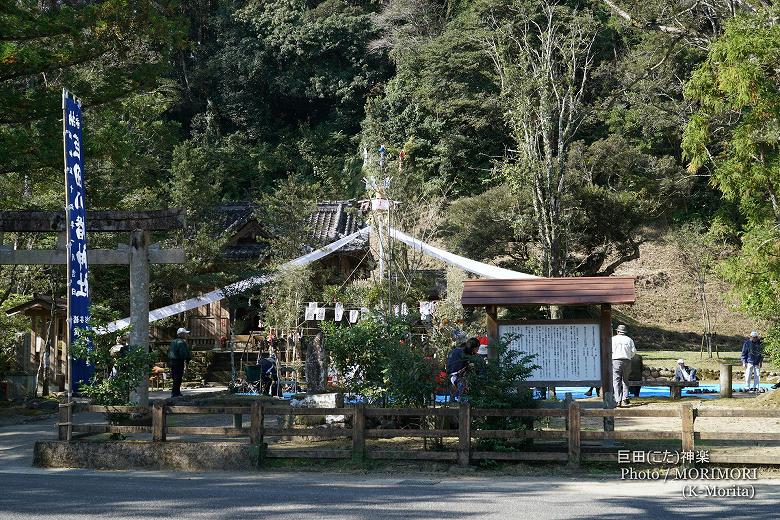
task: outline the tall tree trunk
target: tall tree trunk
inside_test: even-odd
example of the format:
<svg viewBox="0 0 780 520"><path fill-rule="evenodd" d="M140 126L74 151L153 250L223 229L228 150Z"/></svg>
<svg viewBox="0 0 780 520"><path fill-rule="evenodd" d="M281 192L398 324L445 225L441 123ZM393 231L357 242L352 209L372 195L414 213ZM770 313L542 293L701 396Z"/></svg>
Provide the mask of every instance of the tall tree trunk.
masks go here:
<svg viewBox="0 0 780 520"><path fill-rule="evenodd" d="M513 137L517 144L517 157L514 168L508 169L510 181L516 186L530 191L538 231L543 273L549 277L562 276L566 270L566 229L563 221L565 195L570 188L566 161L569 148L583 119L585 93L593 58L592 46L595 40L595 25L590 15L583 17L582 12L568 11L555 2L546 1L535 11L523 2L512 2L509 7L516 16L507 17L505 12L491 17L492 34L486 37L485 48L490 55L501 81L502 96L507 103L507 121L513 130Z"/></svg>

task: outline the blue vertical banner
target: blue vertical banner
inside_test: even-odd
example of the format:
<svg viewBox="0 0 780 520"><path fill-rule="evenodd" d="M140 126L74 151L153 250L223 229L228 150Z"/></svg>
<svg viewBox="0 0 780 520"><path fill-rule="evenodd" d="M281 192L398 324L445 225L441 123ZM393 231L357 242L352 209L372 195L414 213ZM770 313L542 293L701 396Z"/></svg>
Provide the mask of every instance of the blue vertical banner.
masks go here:
<svg viewBox="0 0 780 520"><path fill-rule="evenodd" d="M90 304L87 255L86 210L85 198L81 102L63 89L64 136L67 243L67 272L69 345L74 345L85 330L89 329L90 315ZM76 391L78 383L91 380L94 370L84 359L71 359L71 380L72 390Z"/></svg>

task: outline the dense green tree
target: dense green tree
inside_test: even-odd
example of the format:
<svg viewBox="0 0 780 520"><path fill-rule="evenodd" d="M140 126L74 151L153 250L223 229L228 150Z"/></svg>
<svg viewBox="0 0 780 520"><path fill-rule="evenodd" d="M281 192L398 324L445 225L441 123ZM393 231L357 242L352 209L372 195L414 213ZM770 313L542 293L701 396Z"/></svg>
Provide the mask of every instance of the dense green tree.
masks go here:
<svg viewBox="0 0 780 520"><path fill-rule="evenodd" d="M731 222L732 231L740 234L742 253L725 266L724 273L734 283L742 306L755 316L769 320L775 325L769 339L776 345L780 345L778 302L780 298L780 264L777 260L780 249L780 72L780 10L774 6L736 17L725 25L725 33L711 45L707 59L695 72L686 85L686 93L699 106L687 126L683 146L692 171L712 170L712 183L720 189L726 198L738 204L742 219ZM775 349L776 355L780 356L780 349Z"/></svg>
<svg viewBox="0 0 780 520"><path fill-rule="evenodd" d="M780 26L777 21L780 11L773 9L754 15L737 17L728 24L724 35L712 45L707 59L694 73L687 85L686 94L700 105L687 127L683 145L690 162L690 170L695 172L709 163L714 166L713 182L721 189L726 197L740 202L749 214L756 214L762 202L767 202L776 220L780 222L780 74Z"/></svg>
<svg viewBox="0 0 780 520"><path fill-rule="evenodd" d="M175 15L176 1L157 2L121 0L65 3L3 0L0 21L0 118L0 144L5 152L0 171L6 182L15 182L18 176L27 177L27 194L38 183L48 182L62 167L62 137L60 89L67 88L83 100L90 131L86 140L86 157L100 165L111 163L122 169L139 155L127 149L160 141L159 129L147 126L149 114L160 115L162 99L171 93L171 86L162 75L167 67L166 58L171 49L181 44L180 21ZM140 103L136 96L151 95Z"/></svg>
<svg viewBox="0 0 780 520"><path fill-rule="evenodd" d="M406 19L390 18L383 37L393 46L391 54L396 67L396 74L386 85L382 95L370 98L363 133L364 146L371 151L381 144L406 153L403 176L411 176L428 189L457 196L478 193L486 181L491 179L496 160L502 158L509 141L503 127L494 70L476 35L480 30L471 10L451 11L449 18L431 1L431 12L436 14L437 23L423 27L408 23ZM391 3L390 8L399 8L397 3Z"/></svg>
<svg viewBox="0 0 780 520"><path fill-rule="evenodd" d="M535 226L532 208L529 200L519 200L506 183L491 188L476 196L459 198L450 205L440 229L441 235L451 250L472 259L483 261L496 261L510 268L517 268L521 270L533 270L535 260L530 251L529 242L517 238L533 236Z"/></svg>
<svg viewBox="0 0 780 520"><path fill-rule="evenodd" d="M367 95L386 74L381 51L370 51L369 44L377 35L372 19L374 7L370 2L282 0L255 2L226 0L217 2L205 19L202 13L193 13L204 37L197 45L197 51L184 59L188 98L177 113L185 124L197 133L207 127L210 142L192 142L189 146L223 147L219 142L238 132L246 145L243 154L252 158L242 171L230 174L230 184L224 184L223 198L253 198L270 189L274 181L292 173L319 180L339 191L353 191L360 179L359 163L356 159L357 137Z"/></svg>

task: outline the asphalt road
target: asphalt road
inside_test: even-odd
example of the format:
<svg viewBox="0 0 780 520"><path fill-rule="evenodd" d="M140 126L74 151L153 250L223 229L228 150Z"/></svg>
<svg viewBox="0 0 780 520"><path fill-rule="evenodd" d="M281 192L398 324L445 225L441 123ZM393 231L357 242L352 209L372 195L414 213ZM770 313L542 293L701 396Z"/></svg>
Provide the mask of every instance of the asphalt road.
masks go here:
<svg viewBox="0 0 780 520"><path fill-rule="evenodd" d="M263 473L251 475L221 473L175 474L140 472L101 472L81 470L0 470L0 518L5 520L67 518L155 519L182 518L307 520L312 519L487 519L528 518L532 519L675 518L699 519L703 518L756 519L777 518L777 508L780 501L780 482L756 481L756 498L681 498L681 483L580 480L561 478L479 478L459 477L338 475L332 476L315 473Z"/></svg>
<svg viewBox="0 0 780 520"><path fill-rule="evenodd" d="M780 479L738 483L743 486L753 484L755 498L702 496L682 498L683 486L703 482L621 481L616 477L599 480L595 478L482 477L450 474L431 475L343 474L331 475L309 472L207 473L119 472L84 470L46 470L30 467L34 440L54 437L53 418L30 424L0 427L0 520L39 519L166 519L170 518L307 520L398 519L428 520L457 519L521 519L686 518L777 519L780 500ZM737 483L731 481L705 483L727 490Z"/></svg>

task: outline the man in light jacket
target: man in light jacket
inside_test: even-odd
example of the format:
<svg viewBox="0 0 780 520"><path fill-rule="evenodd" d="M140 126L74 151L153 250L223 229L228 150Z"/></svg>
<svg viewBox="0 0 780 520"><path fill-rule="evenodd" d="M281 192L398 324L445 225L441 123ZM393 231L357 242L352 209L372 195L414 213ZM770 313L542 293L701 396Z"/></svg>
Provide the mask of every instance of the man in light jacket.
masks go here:
<svg viewBox="0 0 780 520"><path fill-rule="evenodd" d="M630 404L629 398L628 379L631 369L631 360L636 353L636 348L633 340L626 335L626 326L621 324L617 328L617 334L612 337L612 360L613 380L615 399L618 408Z"/></svg>
<svg viewBox="0 0 780 520"><path fill-rule="evenodd" d="M674 380L677 382L692 382L697 381L697 369L686 366L684 359L681 358L677 360L677 366L675 369L675 375Z"/></svg>

